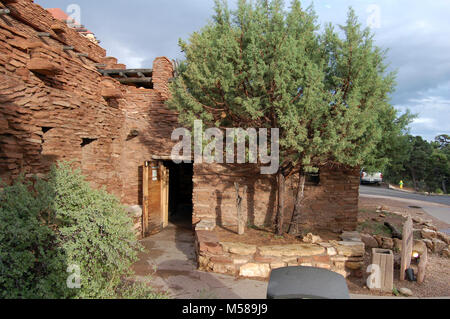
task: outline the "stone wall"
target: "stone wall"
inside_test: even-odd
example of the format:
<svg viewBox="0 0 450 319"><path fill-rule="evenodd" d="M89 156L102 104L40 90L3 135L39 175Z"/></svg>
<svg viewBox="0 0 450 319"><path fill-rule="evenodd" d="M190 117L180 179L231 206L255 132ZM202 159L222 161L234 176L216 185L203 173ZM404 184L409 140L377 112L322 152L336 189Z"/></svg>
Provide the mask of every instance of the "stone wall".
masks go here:
<svg viewBox="0 0 450 319"><path fill-rule="evenodd" d="M218 225L237 225L236 214L236 198L234 182L247 186L247 195L242 204L246 224L259 225L273 225L276 213L276 183L275 176L261 175L255 166L247 165L195 164L194 169L194 192L193 197L194 209L193 218L194 224L202 220L207 220ZM357 225L358 193L359 185L359 172L354 169L335 169L324 167L320 169L320 181L317 185L312 183L307 183L305 189L305 197L302 210L300 226L302 230L325 230L338 233L344 230L354 230ZM285 196L286 209L285 214L286 218L285 224L289 223L291 219L297 185L297 177L287 179Z"/></svg>
<svg viewBox="0 0 450 319"><path fill-rule="evenodd" d="M345 277L352 276L362 277L362 268L364 263L365 245L360 241L327 241L315 243L306 243L286 245L273 245L269 246L251 245L241 243L219 242L218 237L214 231L196 230L196 247L199 270L220 273L243 277L267 279L272 269L290 266L303 266L324 268L339 273Z"/></svg>
<svg viewBox="0 0 450 319"><path fill-rule="evenodd" d="M54 18L43 8L29 0L20 0L5 5L12 11L0 19L0 179L9 183L23 171L27 176L46 173L51 164L59 160L73 160L95 187L105 187L110 192L116 195L126 204L139 204L141 200L141 168L144 161L151 159L152 155L170 155L171 146L170 137L173 127L177 126L177 114L167 109L163 104L168 97L168 81L173 72L172 63L165 57L154 60L153 71L154 89L146 89L123 85L111 78L103 76L97 71L98 63L106 64L106 68L126 68L113 57L106 57L104 49L93 43ZM65 51L65 46L74 47ZM40 32L49 33L45 37Z"/></svg>
<svg viewBox="0 0 450 319"><path fill-rule="evenodd" d="M118 196L124 204L141 204L142 163L154 156L169 156L173 144L170 139L171 131L178 126L177 114L164 106L164 101L169 98L168 82L173 74L172 63L166 58L157 58L153 65L153 89L146 89L123 85L111 78L103 76L97 71L98 63L105 64L106 68L125 69L125 65L121 64L113 57L106 57L106 51L69 28L31 0L19 0L6 4L11 13L0 18L0 178L9 183L23 171L26 175L46 173L51 164L59 160L73 160L94 187L105 187L110 192ZM227 166L198 164L194 167L193 222L197 223L201 220L225 225L236 224L234 181L248 186L248 194L244 200L243 207L249 223L258 225L271 223L275 217L274 203L277 197L274 176L261 176L252 165ZM304 229L350 230L356 226L358 187L358 172L353 170L341 170L322 168L319 185L307 185L305 203L300 226ZM296 183L293 178L287 181L286 204L286 219L290 220ZM73 49L66 50L67 45Z"/></svg>

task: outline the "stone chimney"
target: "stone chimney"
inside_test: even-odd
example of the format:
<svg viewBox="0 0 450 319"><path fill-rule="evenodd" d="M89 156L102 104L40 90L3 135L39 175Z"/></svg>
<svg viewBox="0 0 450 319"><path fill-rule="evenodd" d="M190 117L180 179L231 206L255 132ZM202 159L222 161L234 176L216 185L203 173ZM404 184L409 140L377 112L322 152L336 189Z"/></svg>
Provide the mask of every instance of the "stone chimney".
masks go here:
<svg viewBox="0 0 450 319"><path fill-rule="evenodd" d="M152 73L153 88L160 93L162 98L166 100L170 98L169 83L169 79L173 78L173 64L168 58L164 57L159 57L154 60L153 65L153 75Z"/></svg>

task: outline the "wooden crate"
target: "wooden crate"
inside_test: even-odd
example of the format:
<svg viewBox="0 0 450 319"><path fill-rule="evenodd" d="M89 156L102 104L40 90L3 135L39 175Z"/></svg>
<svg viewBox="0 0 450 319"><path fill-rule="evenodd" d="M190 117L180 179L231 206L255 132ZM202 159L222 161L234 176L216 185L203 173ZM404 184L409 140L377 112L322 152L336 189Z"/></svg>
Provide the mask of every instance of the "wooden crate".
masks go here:
<svg viewBox="0 0 450 319"><path fill-rule="evenodd" d="M379 287L374 287L386 292L392 292L393 288L394 260L394 256L392 250L387 249L373 248L372 251L372 264L379 267L379 271L378 275L380 276Z"/></svg>

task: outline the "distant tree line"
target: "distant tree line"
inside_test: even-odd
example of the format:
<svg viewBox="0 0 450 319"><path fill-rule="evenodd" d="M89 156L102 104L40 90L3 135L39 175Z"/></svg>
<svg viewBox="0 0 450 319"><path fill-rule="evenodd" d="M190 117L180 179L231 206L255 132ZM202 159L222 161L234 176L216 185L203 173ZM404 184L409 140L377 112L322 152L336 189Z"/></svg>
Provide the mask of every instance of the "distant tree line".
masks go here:
<svg viewBox="0 0 450 319"><path fill-rule="evenodd" d="M418 191L422 191L448 194L450 187L450 136L445 134L437 136L434 141L429 142L418 136L413 136L408 134L398 137L396 152L390 154L390 163L386 168L385 174L385 179L393 184L398 184L401 179L407 187L411 187Z"/></svg>

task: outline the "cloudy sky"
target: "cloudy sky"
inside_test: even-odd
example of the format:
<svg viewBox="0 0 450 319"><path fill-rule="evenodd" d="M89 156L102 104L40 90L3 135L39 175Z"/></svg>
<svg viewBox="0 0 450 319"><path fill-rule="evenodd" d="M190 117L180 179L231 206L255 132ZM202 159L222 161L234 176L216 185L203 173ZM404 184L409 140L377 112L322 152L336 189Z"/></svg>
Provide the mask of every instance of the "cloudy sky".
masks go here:
<svg viewBox="0 0 450 319"><path fill-rule="evenodd" d="M371 26L374 32L377 45L383 48L389 48L388 61L392 70L398 70L397 90L392 96L392 103L401 111L408 109L419 115L411 126L411 134L420 135L429 140L440 134L450 134L450 18L450 0L421 1L417 0L317 0L313 2L321 24L328 22L344 24L348 7L352 5L363 24ZM187 39L191 33L198 30L207 23L213 12L213 0L68 0L34 0L45 8L59 7L71 14L75 13L72 4L79 5L81 23L88 27L101 41L101 45L108 51L108 55L116 57L130 68L151 67L153 59L158 56L166 56L172 59L183 58L178 46L178 38ZM304 6L310 5L311 0L303 0ZM231 8L237 0L229 0Z"/></svg>

